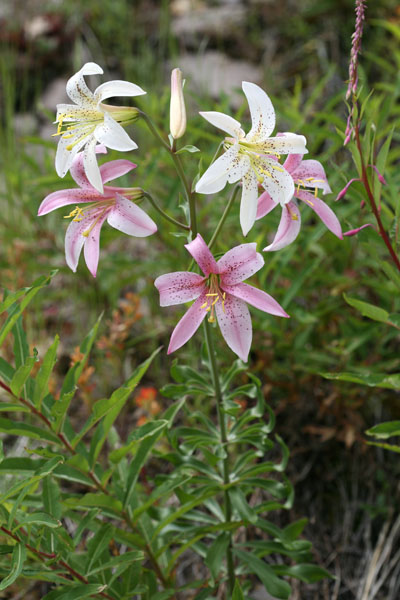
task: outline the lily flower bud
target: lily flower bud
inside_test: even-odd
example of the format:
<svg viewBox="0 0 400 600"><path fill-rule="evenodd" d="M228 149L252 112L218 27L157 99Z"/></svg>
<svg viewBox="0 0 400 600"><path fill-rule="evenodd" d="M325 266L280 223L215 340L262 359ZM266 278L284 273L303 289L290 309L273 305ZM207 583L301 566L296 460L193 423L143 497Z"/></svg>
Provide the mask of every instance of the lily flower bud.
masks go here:
<svg viewBox="0 0 400 600"><path fill-rule="evenodd" d="M181 70L178 68L174 68L171 74L171 89L170 112L170 131L173 138L178 139L184 135L186 128L186 113L183 93L182 74Z"/></svg>

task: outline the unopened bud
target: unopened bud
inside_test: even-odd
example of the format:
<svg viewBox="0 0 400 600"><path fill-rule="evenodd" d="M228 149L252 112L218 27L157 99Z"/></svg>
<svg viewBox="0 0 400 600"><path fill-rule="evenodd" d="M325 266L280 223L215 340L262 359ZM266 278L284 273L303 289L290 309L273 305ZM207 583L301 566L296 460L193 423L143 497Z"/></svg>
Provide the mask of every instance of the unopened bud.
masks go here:
<svg viewBox="0 0 400 600"><path fill-rule="evenodd" d="M346 232L343 232L343 235L349 237L356 235L362 230L368 227L373 227L373 225L369 223L367 224L365 224L355 229L350 230Z"/></svg>
<svg viewBox="0 0 400 600"><path fill-rule="evenodd" d="M174 68L171 74L171 89L170 112L170 131L173 138L178 139L184 135L186 128L186 113L183 93L182 74L181 70L178 68Z"/></svg>
<svg viewBox="0 0 400 600"><path fill-rule="evenodd" d="M124 126L132 123L138 120L140 113L139 109L136 107L130 107L110 105L101 103L101 108L110 114L114 120Z"/></svg>
<svg viewBox="0 0 400 600"><path fill-rule="evenodd" d="M360 179L356 178L352 178L339 193L336 199L336 201L341 200L346 194L349 188L352 184L352 183L356 181L360 181Z"/></svg>

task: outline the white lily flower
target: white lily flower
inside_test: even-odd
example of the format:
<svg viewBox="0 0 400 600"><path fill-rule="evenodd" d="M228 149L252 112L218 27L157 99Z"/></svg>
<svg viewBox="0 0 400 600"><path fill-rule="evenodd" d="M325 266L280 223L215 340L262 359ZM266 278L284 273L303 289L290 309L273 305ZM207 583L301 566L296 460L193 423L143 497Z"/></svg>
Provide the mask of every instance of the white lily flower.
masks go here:
<svg viewBox="0 0 400 600"><path fill-rule="evenodd" d="M305 136L289 133L275 137L269 137L275 127L275 111L267 94L258 85L248 82L242 82L242 88L248 101L252 123L251 131L246 135L239 122L232 117L219 112L199 112L205 119L230 135L224 141L225 153L216 160L206 171L197 183L196 192L207 194L215 193L223 189L227 182L232 183L242 180L243 187L240 210L240 221L243 233L246 236L254 223L257 213L258 187L259 183L276 202L285 205L292 199L295 190L293 179L283 166L276 160L282 154L303 154L307 153Z"/></svg>
<svg viewBox="0 0 400 600"><path fill-rule="evenodd" d="M69 97L75 104L58 104L56 120L58 127L57 135L61 136L58 144L56 156L56 170L59 177L64 177L70 168L77 153L83 149L84 155L84 170L89 181L94 188L103 194L103 184L96 158L95 148L98 143L119 151L129 151L137 148L137 144L132 140L121 125L123 123L132 122L138 114L137 108L111 106L101 103L108 98L118 96L133 96L142 95L146 93L142 88L130 82L117 80L103 83L92 93L88 88L84 79L85 75L103 74L102 67L92 62L88 62L77 73L68 80L66 90Z"/></svg>

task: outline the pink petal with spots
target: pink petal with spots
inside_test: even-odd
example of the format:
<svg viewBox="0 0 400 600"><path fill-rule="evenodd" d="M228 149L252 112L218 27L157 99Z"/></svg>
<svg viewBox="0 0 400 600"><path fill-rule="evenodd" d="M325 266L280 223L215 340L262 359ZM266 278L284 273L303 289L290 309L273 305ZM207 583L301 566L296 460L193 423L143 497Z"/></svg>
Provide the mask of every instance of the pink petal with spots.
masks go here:
<svg viewBox="0 0 400 600"><path fill-rule="evenodd" d="M265 191L261 195L258 199L258 204L257 209L256 220L257 220L265 216L275 208L277 204L272 198L269 193Z"/></svg>
<svg viewBox="0 0 400 600"><path fill-rule="evenodd" d="M292 174L292 173L300 164L302 162L303 156L302 154L289 154L283 164L283 166L288 172Z"/></svg>
<svg viewBox="0 0 400 600"><path fill-rule="evenodd" d="M174 272L159 276L154 283L160 294L160 306L166 306L175 305L197 299L204 289L204 278L198 274L190 272Z"/></svg>
<svg viewBox="0 0 400 600"><path fill-rule="evenodd" d="M137 167L137 165L130 161L125 159L118 159L113 161L108 162L100 166L100 171L103 183L107 183L107 182L120 177L128 173Z"/></svg>
<svg viewBox="0 0 400 600"><path fill-rule="evenodd" d="M289 316L275 299L265 292L245 283L240 283L232 286L223 285L221 286L224 291L267 313L277 316L289 318Z"/></svg>
<svg viewBox="0 0 400 600"><path fill-rule="evenodd" d="M128 235L139 237L146 237L153 234L157 231L157 226L155 223L142 209L132 202L119 194L116 194L116 203L109 213L107 219L109 224L116 229Z"/></svg>
<svg viewBox="0 0 400 600"><path fill-rule="evenodd" d="M175 351L185 344L195 333L204 319L208 314L204 308L201 308L206 301L206 289L187 311L176 326L171 336L168 352L169 354Z"/></svg>
<svg viewBox="0 0 400 600"><path fill-rule="evenodd" d="M92 229L86 239L84 246L84 255L87 266L93 277L96 277L98 264L99 260L100 246L100 236L101 228L107 216L106 212L97 222Z"/></svg>
<svg viewBox="0 0 400 600"><path fill-rule="evenodd" d="M84 161L83 163L84 153L80 151L75 157L70 168L70 173L76 183L82 188L86 188L93 189L86 175L84 168ZM104 154L108 153L106 147L102 144L98 144L95 148L95 152L96 154L100 153Z"/></svg>
<svg viewBox="0 0 400 600"><path fill-rule="evenodd" d="M94 202L105 199L98 191L93 188L89 189L75 189L59 190L48 195L42 202L38 211L38 216L42 216L59 208L73 204L92 202Z"/></svg>
<svg viewBox="0 0 400 600"><path fill-rule="evenodd" d="M299 182L304 182L305 185L313 188L317 187L323 190L323 194L331 193L331 189L329 185L325 171L321 163L315 160L305 160L293 171L291 171L291 174L296 183ZM312 178L312 180L308 181L306 180Z"/></svg>
<svg viewBox="0 0 400 600"><path fill-rule="evenodd" d="M195 260L206 276L207 276L211 273L219 273L218 269L217 264L213 256L204 240L199 233L194 240L188 244L185 245L185 247L189 252Z"/></svg>
<svg viewBox="0 0 400 600"><path fill-rule="evenodd" d="M314 211L320 218L329 230L340 239L342 239L342 229L339 221L332 209L324 202L308 192L304 190L296 191L296 197L303 201L314 210Z"/></svg>
<svg viewBox="0 0 400 600"><path fill-rule="evenodd" d="M301 220L300 212L297 206L294 202L290 202L284 206L283 205L281 218L277 232L273 241L270 245L264 248L263 251L275 251L283 248L287 246L295 240L300 230Z"/></svg>
<svg viewBox="0 0 400 600"><path fill-rule="evenodd" d="M250 243L237 246L226 253L217 263L218 271L220 273L222 285L234 285L246 279L263 267L264 261L262 255L256 252L256 243Z"/></svg>
<svg viewBox="0 0 400 600"><path fill-rule="evenodd" d="M101 220L99 220L100 226L97 231L95 226L89 236L84 236L83 233L89 229L99 215L99 211L95 210L91 210L79 221L72 221L68 227L66 232L65 243L66 262L71 269L75 272L78 264L79 258L83 245L87 243L91 235L95 234L95 243L97 233L97 248L99 244L100 228L106 217L106 212L103 216ZM97 264L94 260L89 260L90 265L89 269L95 277L96 274ZM97 261L98 263L98 248L97 250ZM93 238L91 241L93 247Z"/></svg>
<svg viewBox="0 0 400 600"><path fill-rule="evenodd" d="M216 314L221 332L227 344L231 349L235 353L245 362L247 361L252 339L252 327L250 314L247 306L245 302L228 294L223 307L220 301L215 306Z"/></svg>

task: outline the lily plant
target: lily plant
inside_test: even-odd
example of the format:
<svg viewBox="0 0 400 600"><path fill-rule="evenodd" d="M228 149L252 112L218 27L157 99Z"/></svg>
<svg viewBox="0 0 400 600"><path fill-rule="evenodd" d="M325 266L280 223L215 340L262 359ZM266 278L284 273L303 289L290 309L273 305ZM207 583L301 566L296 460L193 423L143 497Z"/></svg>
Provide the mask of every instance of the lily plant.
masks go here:
<svg viewBox="0 0 400 600"><path fill-rule="evenodd" d="M142 197L144 191L139 188L127 188L103 185L108 182L132 171L137 166L129 160L121 159L111 161L102 165L99 170L103 188L103 194L94 188L87 177L85 170L85 156L83 152L79 152L75 157L70 168L71 175L80 188L68 189L57 191L50 194L42 201L37 214L41 216L67 205L76 205L75 208L64 218L73 218L66 231L65 242L65 252L67 265L75 272L77 268L80 254L83 247L85 260L88 268L92 275L96 277L99 259L101 227L106 220L114 228L128 235L136 237L146 237L156 232L157 227L154 221L138 206L132 201ZM107 148L98 145L95 151L105 153ZM83 208L77 205L83 203Z"/></svg>
<svg viewBox="0 0 400 600"><path fill-rule="evenodd" d="M330 231L339 239L343 239L342 229L338 219L330 207L317 196L319 188L324 195L331 192L325 171L320 162L315 160L303 160L302 154L290 154L282 165L292 178L295 188L293 197L302 201L315 212ZM292 199L287 203L278 202L265 190L258 199L257 220L265 216L281 203L282 209L281 219L274 240L262 251L274 251L284 248L294 241L299 233L301 225L301 216L296 200Z"/></svg>
<svg viewBox="0 0 400 600"><path fill-rule="evenodd" d="M223 189L227 182L232 183L242 180L242 192L240 210L240 219L243 235L247 235L256 220L258 192L259 184L278 202L289 203L295 191L293 179L284 166L280 165L276 159L282 154L296 153L301 154L307 153L305 136L287 132L284 136L269 137L275 128L275 112L271 101L266 93L257 85L249 82L242 82L242 88L248 102L252 121L252 127L246 136L239 122L230 116L219 112L200 112L201 116L213 125L229 134L223 142L225 153L212 163L196 184L196 193L213 194Z"/></svg>
<svg viewBox="0 0 400 600"><path fill-rule="evenodd" d="M137 148L137 144L132 140L122 126L134 121L138 115L138 109L129 107L121 107L108 105L103 103L105 99L117 96L135 96L147 94L142 88L135 84L126 81L116 80L103 83L91 92L85 83L84 76L91 75L103 74L103 69L95 63L89 61L79 71L68 80L66 90L69 97L75 104L57 104L56 122L58 126L56 136L60 136L56 156L56 170L59 177L64 177L70 168L77 153L83 149L83 163L86 175L92 186L100 192L103 192L103 185L96 159L95 147L99 143L117 151L129 151Z"/></svg>
<svg viewBox="0 0 400 600"><path fill-rule="evenodd" d="M185 246L202 271L203 275L192 272L175 272L162 275L155 280L155 285L160 294L160 305L164 307L195 300L176 326L171 336L168 351L168 355L183 346L195 333L204 319L208 317L210 323L217 321L227 345L246 363L252 340L252 325L247 303L265 312L276 316L290 317L273 297L265 292L243 282L263 267L264 260L261 254L257 252L255 243L249 243L236 246L225 254L216 262L203 237L199 233L194 240Z"/></svg>

